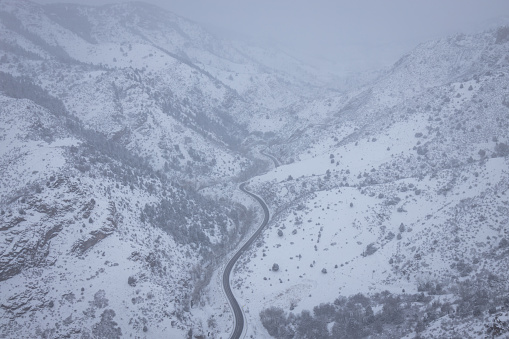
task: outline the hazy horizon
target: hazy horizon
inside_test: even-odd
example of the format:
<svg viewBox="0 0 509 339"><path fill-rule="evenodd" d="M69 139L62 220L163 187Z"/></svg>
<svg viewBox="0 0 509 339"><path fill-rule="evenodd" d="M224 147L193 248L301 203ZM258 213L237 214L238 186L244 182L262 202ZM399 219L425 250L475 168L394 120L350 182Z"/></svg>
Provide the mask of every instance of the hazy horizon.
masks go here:
<svg viewBox="0 0 509 339"><path fill-rule="evenodd" d="M154 4L198 23L218 34L232 36L244 36L275 45L291 51L298 57L315 61L322 60L332 67L332 62L344 70L365 70L384 67L394 62L404 53L425 41L456 33L466 33L486 28L508 16L509 12L509 2L502 0L479 1L475 0L442 0L420 1L393 0L389 1L365 0L355 2L322 0L314 3L303 0L284 0L276 1L264 0L250 1L218 0L214 1L196 0L145 0L145 2ZM128 1L116 0L88 0L86 5L101 5ZM42 4L59 2L74 3L86 3L82 0L55 1L51 0L35 0Z"/></svg>

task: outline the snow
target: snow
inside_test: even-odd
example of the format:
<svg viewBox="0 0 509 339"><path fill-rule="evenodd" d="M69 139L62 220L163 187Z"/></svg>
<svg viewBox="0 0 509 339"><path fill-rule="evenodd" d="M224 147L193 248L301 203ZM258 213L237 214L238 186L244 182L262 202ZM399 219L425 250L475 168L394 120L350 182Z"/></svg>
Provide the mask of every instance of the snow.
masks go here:
<svg viewBox="0 0 509 339"><path fill-rule="evenodd" d="M239 204L259 211L257 203L236 188L259 148L279 158L282 165L249 180L248 187L267 201L272 218L267 228L237 265L230 280L247 318L246 337L269 337L259 320L260 311L273 305L295 313L360 292L368 295L386 290L395 294L415 293L420 283L429 281L462 282L488 271L507 281L508 265L497 245L508 236L507 200L509 159L495 152L497 143L507 143L507 44L493 44L493 32L448 38L423 44L369 84L342 94L324 85L335 77L310 67L281 51L217 40L193 23L140 3L79 9L87 18L93 43L61 25L39 6L28 2L6 0L1 7L19 17L25 28L44 42L39 42L0 23L1 38L41 58L6 51L0 70L16 76L24 76L64 103L69 112L88 129L104 134L110 141L147 160L155 173L170 177L173 182L219 202ZM191 327L198 333L225 338L232 332L233 318L220 283L228 257L207 262L215 268L209 285L201 292L202 300L190 303L194 285L207 268L198 245L177 244L169 234L142 221L141 210L164 199L156 175L135 178L149 185L126 185L120 177L111 177L111 166L121 166L120 161L99 159L79 153L79 160L94 163L91 170L78 169L71 152L88 147L83 137L69 131L60 117L29 100L9 98L0 93L0 198L4 236L0 248L5 267L18 262L21 271L0 283L0 315L3 320L0 336L71 335L94 327L104 309L112 309L124 336L183 337ZM452 332L482 334L484 324L493 321L492 314L456 322L443 317L429 325L422 336L446 336ZM202 115L220 124L224 115L239 125L238 130L218 132L196 121ZM223 244L220 225L205 230L212 244ZM246 134L240 145L228 145L223 138L231 133ZM55 51L65 52L75 61L59 62ZM261 213L243 236L247 240L261 219ZM458 272L458 262L468 262L472 272ZM227 220L226 233L243 229ZM231 254L241 246L225 243ZM453 294L439 297L456 302ZM275 262L280 266L277 272L270 270ZM371 243L377 251L366 253Z"/></svg>

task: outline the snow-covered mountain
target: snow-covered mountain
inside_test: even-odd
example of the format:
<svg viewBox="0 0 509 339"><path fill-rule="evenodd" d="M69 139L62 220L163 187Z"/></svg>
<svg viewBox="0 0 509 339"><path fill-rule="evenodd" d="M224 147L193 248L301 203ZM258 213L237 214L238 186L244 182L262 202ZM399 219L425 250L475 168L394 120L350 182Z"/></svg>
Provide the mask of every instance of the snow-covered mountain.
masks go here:
<svg viewBox="0 0 509 339"><path fill-rule="evenodd" d="M423 44L404 57L375 82L351 93L348 99L318 103L308 110L324 118L321 122L297 126L280 137L268 151L287 164L252 180L251 185L270 205L275 217L259 246L252 249L236 279L252 321L251 333L256 336L271 335L277 337L364 337L370 335L377 337L476 337L506 332L509 306L507 263L509 232L508 194L509 116L507 93L509 70L509 29L502 28L470 36L460 35ZM278 264L278 272L270 271L274 263ZM364 295L348 299L359 292Z"/></svg>
<svg viewBox="0 0 509 339"><path fill-rule="evenodd" d="M2 337L32 337L140 335L149 329L152 336L171 335L177 336L201 325L190 309L200 301L202 291L218 261L239 241L253 218L253 211L225 196L203 195L196 190L218 182L224 183L223 191L233 190L236 180L256 170L256 163L246 157L242 142L248 132L248 116L268 112L271 106L262 107L245 95L225 83L200 65L217 53L216 70L227 74L231 65L244 61L196 25L156 8L140 3L99 7L64 5L40 6L27 1L3 1L0 5L0 35L1 165L3 170L0 201L1 258L0 275L1 287ZM273 78L274 91L285 89L277 79L286 73L257 71L260 65L246 64L256 76ZM301 91L285 90L290 100L301 100Z"/></svg>
<svg viewBox="0 0 509 339"><path fill-rule="evenodd" d="M273 217L262 237L234 270L232 285L245 311L248 337L381 337L473 337L507 331L509 213L508 207L509 99L507 90L509 71L509 29L500 28L473 35L459 35L422 44L366 85L360 80L346 93L344 83L333 85L330 78L282 51L219 39L196 24L157 7L138 2L97 7L66 4L38 5L27 0L0 1L0 316L0 337L227 337L233 321L220 285L223 262L262 218L256 204L236 189L237 183L250 178L248 187L268 202ZM269 165L258 152L263 149L284 164L261 175Z"/></svg>

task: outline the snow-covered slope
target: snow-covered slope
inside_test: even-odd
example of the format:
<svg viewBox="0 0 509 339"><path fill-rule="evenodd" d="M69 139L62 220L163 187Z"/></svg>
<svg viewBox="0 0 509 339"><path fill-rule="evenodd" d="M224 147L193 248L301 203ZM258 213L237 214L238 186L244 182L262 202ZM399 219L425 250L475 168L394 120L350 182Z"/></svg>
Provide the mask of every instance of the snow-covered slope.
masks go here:
<svg viewBox="0 0 509 339"><path fill-rule="evenodd" d="M509 226L508 201L509 185L509 111L506 99L509 73L507 29L503 28L472 36L459 36L424 44L398 62L387 74L346 101L330 101L337 109L333 116L329 105L316 106L315 115L324 115L324 124L310 123L284 135L268 151L288 163L252 180L250 185L270 204L275 217L260 243L245 260L235 278L251 324L250 333L256 336L267 335L266 329L278 329L269 319L281 313L269 309L275 305L286 312L293 311L298 317L279 318L279 333L304 333L304 311L324 303L332 303L332 320L324 320L315 308L316 326L330 329L317 337L340 335L349 322L333 316L342 312L338 297L361 293L372 296L372 308L385 307L375 294L388 291L402 300L410 300L421 291L433 296L406 310L401 303L401 312L416 316L398 327L385 319L383 311L375 315L385 331L397 337L417 331L444 337L459 333L473 338L484 332L483 323L490 327L497 312L506 310L503 300L508 296L507 249ZM446 301L451 304L461 325L459 332L449 325L449 311L439 311L430 316L430 304L436 302L439 307ZM373 323L362 323L368 333L376 333ZM469 288L470 284L477 285L477 290L468 294L457 292ZM444 289L438 293L425 288L438 284ZM259 314L265 308L263 319L265 328L261 325ZM272 270L274 262L279 265L278 271Z"/></svg>
<svg viewBox="0 0 509 339"><path fill-rule="evenodd" d="M221 259L230 244L235 244L239 236L239 231L248 218L244 208L223 199L224 205L185 189L156 172L144 161L121 146L82 126L80 122L65 112L56 110L64 106L36 86L2 73L1 118L1 144L0 165L3 171L0 201L0 229L2 233L0 274L1 288L2 337L71 336L115 336L149 332L151 336L173 335L180 336L191 326L200 326L190 312L190 303L199 301L202 288L216 257Z"/></svg>
<svg viewBox="0 0 509 339"><path fill-rule="evenodd" d="M144 4L130 4L97 8L68 5L40 6L27 1L3 1L0 5L0 91L1 109L0 162L3 174L0 183L0 229L1 337L126 336L183 336L191 327L197 332L208 327L192 308L202 301L202 293L217 262L240 240L252 218L251 211L224 196L199 194L196 190L219 182L223 184L218 191L233 190L236 177L257 170L243 152L241 143L247 131L242 122L257 107L198 66L198 59L190 61L176 51L192 42L206 50L206 33L194 24Z"/></svg>
<svg viewBox="0 0 509 339"><path fill-rule="evenodd" d="M236 190L236 182L251 178L248 185L268 202L273 218L267 229L236 269L231 283L246 313L248 336L305 337L411 337L418 332L427 337L477 336L507 330L507 283L509 162L508 28L502 28L473 35L460 35L422 44L370 83L342 94L330 89L330 78L283 52L216 38L194 23L150 5L133 3L96 7L61 4L41 6L28 1L5 0L0 3L0 169L0 337L143 337L228 336L233 321L221 289L221 268L227 256L259 220L255 203ZM268 163L258 151L274 155L283 165L259 176Z"/></svg>

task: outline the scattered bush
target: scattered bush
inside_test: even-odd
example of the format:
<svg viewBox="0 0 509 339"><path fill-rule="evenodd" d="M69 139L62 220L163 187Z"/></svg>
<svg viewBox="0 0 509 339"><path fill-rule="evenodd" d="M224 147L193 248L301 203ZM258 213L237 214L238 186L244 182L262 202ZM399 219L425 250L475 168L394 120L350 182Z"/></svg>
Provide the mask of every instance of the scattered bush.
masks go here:
<svg viewBox="0 0 509 339"><path fill-rule="evenodd" d="M439 295L444 293L443 286L439 283L428 281L429 282L419 284L417 288L418 292L426 292L430 295Z"/></svg>
<svg viewBox="0 0 509 339"><path fill-rule="evenodd" d="M289 326L289 320L286 314L283 309L276 307L271 307L261 311L260 314L260 319L263 325L267 330L270 335L276 338L293 338L294 333Z"/></svg>
<svg viewBox="0 0 509 339"><path fill-rule="evenodd" d="M506 42L509 41L509 26L506 26L498 28L496 35L496 39L495 43L497 44L501 44Z"/></svg>
<svg viewBox="0 0 509 339"><path fill-rule="evenodd" d="M116 325L118 325L113 319L115 316L115 312L110 309L106 309L101 315L101 321L93 326L92 332L95 338L122 338L122 333L121 329Z"/></svg>
<svg viewBox="0 0 509 339"><path fill-rule="evenodd" d="M509 321L504 321L500 320L498 316L496 316L493 321L492 325L485 324L486 331L487 337L492 338L498 337L505 333L509 332Z"/></svg>
<svg viewBox="0 0 509 339"><path fill-rule="evenodd" d="M362 255L365 257L373 254L379 249L377 248L376 248L374 243L369 243L371 244L368 244L365 250Z"/></svg>
<svg viewBox="0 0 509 339"><path fill-rule="evenodd" d="M505 143L497 143L495 147L495 152L500 156L504 157L509 155L509 146Z"/></svg>
<svg viewBox="0 0 509 339"><path fill-rule="evenodd" d="M395 237L395 234L393 232L389 232L386 236L386 239L390 241L391 240Z"/></svg>

